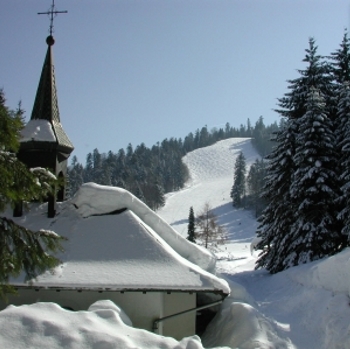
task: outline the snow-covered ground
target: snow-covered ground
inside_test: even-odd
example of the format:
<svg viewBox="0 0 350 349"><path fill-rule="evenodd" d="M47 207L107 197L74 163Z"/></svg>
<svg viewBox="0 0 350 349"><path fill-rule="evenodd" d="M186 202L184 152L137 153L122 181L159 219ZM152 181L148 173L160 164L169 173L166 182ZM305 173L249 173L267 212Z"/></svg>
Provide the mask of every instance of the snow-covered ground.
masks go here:
<svg viewBox="0 0 350 349"><path fill-rule="evenodd" d="M130 321L121 309L107 301L97 302L87 311L69 312L52 303L40 303L32 305L16 307L10 306L0 313L0 348L49 348L53 349L64 348L126 349L139 348L199 349L203 348L280 349L341 349L350 348L350 308L349 303L350 281L350 249L345 250L339 255L272 275L263 270L254 271L257 251L251 256L250 243L254 239L256 224L255 218L250 212L233 209L229 195L233 180L233 168L236 157L242 150L249 166L258 156L247 139L230 139L219 142L211 147L199 149L187 155L184 160L190 169L191 179L184 190L168 194L166 204L158 213L162 217L185 237L187 233L187 223L190 205L197 213L206 201L212 206L221 223L228 230L230 242L218 253L217 273L226 278L231 287L231 294L225 301L220 311L208 327L201 340L195 336L178 341L138 329L130 327Z"/></svg>

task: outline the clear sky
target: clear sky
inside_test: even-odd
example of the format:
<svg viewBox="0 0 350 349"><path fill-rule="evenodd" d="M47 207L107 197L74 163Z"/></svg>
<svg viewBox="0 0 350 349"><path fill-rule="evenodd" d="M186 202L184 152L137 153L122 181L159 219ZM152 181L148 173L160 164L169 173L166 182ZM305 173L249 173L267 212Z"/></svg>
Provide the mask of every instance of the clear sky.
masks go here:
<svg viewBox="0 0 350 349"><path fill-rule="evenodd" d="M315 37L321 55L327 55L339 48L345 30L349 25L350 0L55 0L56 9L69 11L56 17L54 23L54 57L61 121L66 132L75 146L74 153L83 164L87 153L98 147L99 152L117 151L131 143L134 147L143 142L149 147L168 137L182 138L201 127L223 127L227 122L236 127L250 119L253 124L262 115L267 125L279 119L273 110L276 106L276 99L287 91L287 80L298 76L297 69L304 68L303 60L310 36ZM51 0L0 0L0 85L5 91L8 106L15 108L20 100L29 120L47 46L45 41L49 28L49 16L36 14L50 10Z"/></svg>

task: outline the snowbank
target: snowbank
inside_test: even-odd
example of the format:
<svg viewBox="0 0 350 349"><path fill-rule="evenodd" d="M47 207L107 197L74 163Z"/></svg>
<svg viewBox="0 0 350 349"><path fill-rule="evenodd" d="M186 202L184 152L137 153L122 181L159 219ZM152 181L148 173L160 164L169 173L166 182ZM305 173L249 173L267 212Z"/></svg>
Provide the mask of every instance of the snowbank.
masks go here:
<svg viewBox="0 0 350 349"><path fill-rule="evenodd" d="M296 270L292 268L289 272L290 277L294 280L304 285L318 287L336 293L340 293L347 294L350 298L350 248L348 248L336 255L328 258L321 261L315 262L306 266L302 266Z"/></svg>
<svg viewBox="0 0 350 349"><path fill-rule="evenodd" d="M219 267L230 283L231 294L225 301L221 311L211 323L202 339L204 345L222 345L235 346L246 349L255 348L326 349L350 349L350 337L349 286L350 274L349 270L350 248L336 255L314 262L298 266L273 275L264 270L254 270L255 258L250 255L243 264L241 260L226 262L218 262ZM243 327L237 326L241 323L246 323Z"/></svg>
<svg viewBox="0 0 350 349"><path fill-rule="evenodd" d="M203 349L200 339L196 336L185 338L179 342L172 338L160 336L143 330L130 327L131 323L126 314L111 301L100 301L91 305L88 311L72 312L64 309L53 303L39 303L17 307L11 306L0 312L0 326L1 330L0 343L0 348L33 349L43 348L58 349L66 348L75 349L121 349L133 349L137 348L158 349Z"/></svg>
<svg viewBox="0 0 350 349"><path fill-rule="evenodd" d="M289 338L283 339L278 332L277 326L271 322L271 320L262 315L258 310L248 304L228 301L212 323L207 327L205 334L202 338L203 344L210 347L218 343L229 346L230 348L251 349L268 349L273 348L284 349L288 349L292 348Z"/></svg>

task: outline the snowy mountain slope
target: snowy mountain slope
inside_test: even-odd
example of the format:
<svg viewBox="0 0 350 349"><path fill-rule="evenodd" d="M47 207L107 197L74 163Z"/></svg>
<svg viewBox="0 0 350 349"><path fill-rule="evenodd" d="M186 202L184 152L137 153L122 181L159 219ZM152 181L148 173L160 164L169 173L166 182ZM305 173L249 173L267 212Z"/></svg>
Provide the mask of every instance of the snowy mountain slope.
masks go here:
<svg viewBox="0 0 350 349"><path fill-rule="evenodd" d="M224 226L229 234L229 239L249 243L254 235L256 226L256 221L250 212L233 208L230 193L233 184L234 166L237 157L242 150L246 159L247 169L259 156L253 147L250 138L233 138L221 141L209 147L201 148L189 153L185 156L183 161L188 167L191 178L186 184L186 188L177 192L169 193L166 197L166 205L156 212L183 236L187 236L187 229L189 210L192 205L195 213L195 214L201 210L205 202L208 202L213 209L219 220L219 223Z"/></svg>

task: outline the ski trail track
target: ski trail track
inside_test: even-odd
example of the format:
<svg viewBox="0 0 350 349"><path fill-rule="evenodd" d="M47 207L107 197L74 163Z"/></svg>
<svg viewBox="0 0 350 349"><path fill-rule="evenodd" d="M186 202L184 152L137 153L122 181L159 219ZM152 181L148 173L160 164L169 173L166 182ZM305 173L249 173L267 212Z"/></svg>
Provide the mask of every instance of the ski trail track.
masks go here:
<svg viewBox="0 0 350 349"><path fill-rule="evenodd" d="M218 219L219 224L225 227L230 242L236 242L249 243L255 234L256 226L256 220L252 212L234 208L230 197L230 193L233 183L234 167L236 159L240 152L243 152L246 160L247 170L247 174L252 163L260 157L252 145L250 138L231 138L226 140L220 141L211 146L201 148L187 154L183 159L189 170L190 178L183 189L179 191L166 194L166 205L156 212L171 225L182 235L186 237L187 235L188 216L190 207L193 206L195 215L200 211L205 203L209 203Z"/></svg>

